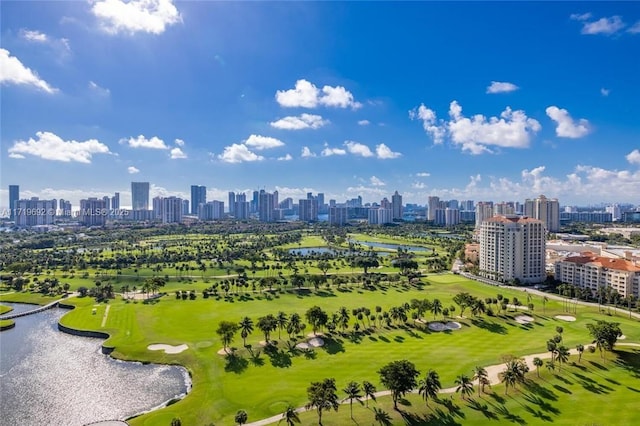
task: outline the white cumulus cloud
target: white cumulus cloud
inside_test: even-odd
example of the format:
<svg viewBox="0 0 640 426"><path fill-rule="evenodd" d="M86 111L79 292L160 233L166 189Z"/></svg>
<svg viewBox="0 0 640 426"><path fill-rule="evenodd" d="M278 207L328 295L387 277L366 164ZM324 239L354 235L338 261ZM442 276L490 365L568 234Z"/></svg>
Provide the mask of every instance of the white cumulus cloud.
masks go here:
<svg viewBox="0 0 640 426"><path fill-rule="evenodd" d="M341 148L333 148L329 147L327 143L325 143L324 148L321 152L322 157L323 156L342 155L346 155L347 151Z"/></svg>
<svg viewBox="0 0 640 426"><path fill-rule="evenodd" d="M187 157L187 155L183 152L181 148L177 147L174 148L170 150L170 158L173 159L186 159Z"/></svg>
<svg viewBox="0 0 640 426"><path fill-rule="evenodd" d="M142 32L154 34L160 34L164 32L167 26L173 25L182 21L181 15L172 0L133 0L126 2L122 0L99 0L94 3L91 10L98 20L102 29L111 34L124 33L133 34L137 32Z"/></svg>
<svg viewBox="0 0 640 426"><path fill-rule="evenodd" d="M489 94L504 93L515 91L519 89L518 85L508 82L504 82L492 81L490 85L487 88L485 92Z"/></svg>
<svg viewBox="0 0 640 426"><path fill-rule="evenodd" d="M602 88L600 90L601 95L605 97L607 97L610 93L610 89Z"/></svg>
<svg viewBox="0 0 640 426"><path fill-rule="evenodd" d="M631 152L625 157L628 162L632 164L635 164L640 165L640 149L636 149Z"/></svg>
<svg viewBox="0 0 640 426"><path fill-rule="evenodd" d="M128 173L131 174L135 174L140 172L141 171L137 168L133 166L129 166L127 169Z"/></svg>
<svg viewBox="0 0 640 426"><path fill-rule="evenodd" d="M430 177L430 173L426 172L419 172L415 174L417 175L415 176L420 177Z"/></svg>
<svg viewBox="0 0 640 426"><path fill-rule="evenodd" d="M589 122L585 119L581 119L576 122L572 118L566 109L561 109L555 106L551 106L546 109L546 114L557 124L556 133L558 137L573 138L580 138L587 135L590 131L590 127Z"/></svg>
<svg viewBox="0 0 640 426"><path fill-rule="evenodd" d="M155 136L149 139L147 139L144 135L140 135L136 138L132 137L128 138L124 138L119 141L120 144L126 144L132 148L138 148L161 149L170 149L163 140Z"/></svg>
<svg viewBox="0 0 640 426"><path fill-rule="evenodd" d="M50 94L56 93L58 90L49 85L46 81L40 79L36 72L33 71L29 68L24 66L17 57L11 56L8 50L0 48L0 83L5 84L26 85L33 86Z"/></svg>
<svg viewBox="0 0 640 426"><path fill-rule="evenodd" d="M11 158L25 158L25 155L30 155L48 160L67 162L77 162L89 164L94 154L111 154L108 146L95 139L80 142L74 140L66 141L53 133L49 132L36 132L36 139L31 138L27 141L16 141L8 151Z"/></svg>
<svg viewBox="0 0 640 426"><path fill-rule="evenodd" d="M287 153L285 156L278 157L277 160L280 161L289 161L293 159L293 157L291 155Z"/></svg>
<svg viewBox="0 0 640 426"><path fill-rule="evenodd" d="M415 189L424 189L428 186L425 183L421 182L416 182L412 183L411 187Z"/></svg>
<svg viewBox="0 0 640 426"><path fill-rule="evenodd" d="M636 34L640 33L640 20L639 20L630 27L627 31L628 32L632 34Z"/></svg>
<svg viewBox="0 0 640 426"><path fill-rule="evenodd" d="M232 145L225 147L223 153L217 156L219 159L225 162L232 163L250 162L259 161L263 160L265 157L258 155L250 150L246 145L242 144L232 144Z"/></svg>
<svg viewBox="0 0 640 426"><path fill-rule="evenodd" d="M455 100L450 103L449 114L449 120L437 119L434 111L422 105L410 112L410 118L422 120L424 129L433 139L436 144L442 143L447 135L453 144L461 147L463 151L467 151L474 155L493 152L490 147L515 148L527 148L533 135L540 130L541 126L537 120L530 118L521 110L513 111L509 106L497 117L493 116L488 118L481 114L477 114L470 118L463 115L461 106Z"/></svg>
<svg viewBox="0 0 640 426"><path fill-rule="evenodd" d="M370 121L365 119L357 121L358 125L362 126L366 126L370 124Z"/></svg>
<svg viewBox="0 0 640 426"><path fill-rule="evenodd" d="M307 146L306 146L302 148L301 157L303 158L307 158L316 157L316 154L311 151Z"/></svg>
<svg viewBox="0 0 640 426"><path fill-rule="evenodd" d="M185 144L184 140L180 139L175 139L174 144L175 142L175 145L180 147L184 147Z"/></svg>
<svg viewBox="0 0 640 426"><path fill-rule="evenodd" d="M595 35L599 34L610 35L615 34L626 26L621 17L619 16L604 17L594 21L591 20L591 13L585 14L575 14L571 15L571 19L582 22L581 34L588 35Z"/></svg>
<svg viewBox="0 0 640 426"><path fill-rule="evenodd" d="M376 152L377 158L382 159L394 159L400 157L402 154L398 152L393 152L388 146L383 143L382 143L376 146Z"/></svg>
<svg viewBox="0 0 640 426"><path fill-rule="evenodd" d="M374 156L374 155L370 148L366 145L353 141L347 141L343 144L347 147L348 152L352 154L357 155L364 157L370 157Z"/></svg>
<svg viewBox="0 0 640 426"><path fill-rule="evenodd" d="M244 141L244 144L253 148L257 150L261 150L275 148L280 147L285 145L283 142L275 138L258 135L252 134L248 139Z"/></svg>
<svg viewBox="0 0 640 426"><path fill-rule="evenodd" d="M48 39L47 35L37 30L33 30L21 29L20 32L20 36L24 39L30 42L43 43L47 43Z"/></svg>
<svg viewBox="0 0 640 426"><path fill-rule="evenodd" d="M377 187L378 186L384 186L387 184L376 176L371 176L369 180L370 180L370 184Z"/></svg>
<svg viewBox="0 0 640 426"><path fill-rule="evenodd" d="M299 116L288 116L270 123L272 127L285 130L317 129L328 124L330 120L325 120L319 115L318 115L304 113Z"/></svg>
<svg viewBox="0 0 640 426"><path fill-rule="evenodd" d="M281 107L293 107L314 108L321 106L358 109L363 105L359 102L356 102L352 93L341 86L334 87L325 85L321 90L312 83L304 79L301 79L297 81L294 89L284 90L278 90L275 96L276 100Z"/></svg>

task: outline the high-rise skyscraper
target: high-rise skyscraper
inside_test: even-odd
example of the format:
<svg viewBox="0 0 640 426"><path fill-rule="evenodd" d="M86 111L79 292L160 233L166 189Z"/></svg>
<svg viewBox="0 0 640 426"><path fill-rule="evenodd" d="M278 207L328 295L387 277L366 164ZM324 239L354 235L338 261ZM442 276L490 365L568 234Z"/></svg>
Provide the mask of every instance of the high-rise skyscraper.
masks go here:
<svg viewBox="0 0 640 426"><path fill-rule="evenodd" d="M111 208L115 210L120 209L120 194L119 192L115 192L113 197L111 197Z"/></svg>
<svg viewBox="0 0 640 426"><path fill-rule="evenodd" d="M544 195L540 195L537 199L528 199L525 201L524 212L525 216L533 217L540 220L544 223L545 227L548 232L557 232L560 228L560 224L559 203L557 199L547 199Z"/></svg>
<svg viewBox="0 0 640 426"><path fill-rule="evenodd" d="M149 210L149 192L150 186L149 182L131 182L132 206L132 210Z"/></svg>
<svg viewBox="0 0 640 426"><path fill-rule="evenodd" d="M502 282L510 282L515 279L523 283L538 283L546 280L545 261L546 238L543 221L524 216L508 215L506 216L494 216L483 221L480 227L479 242L480 240L479 261L480 275L490 279Z"/></svg>
<svg viewBox="0 0 640 426"><path fill-rule="evenodd" d="M402 195L399 194L398 191L394 191L396 192L392 195L392 219L395 220L401 220L403 215Z"/></svg>
<svg viewBox="0 0 640 426"><path fill-rule="evenodd" d="M191 185L191 215L198 215L198 209L199 205L207 202L206 197L206 186Z"/></svg>
<svg viewBox="0 0 640 426"><path fill-rule="evenodd" d="M427 220L432 221L434 221L436 217L436 210L441 207L440 206L440 201L439 197L435 196L428 196L428 201Z"/></svg>
<svg viewBox="0 0 640 426"><path fill-rule="evenodd" d="M236 201L236 197L234 192L230 191L229 193L228 191L228 204L229 214L232 216L234 216L235 206Z"/></svg>
<svg viewBox="0 0 640 426"><path fill-rule="evenodd" d="M106 196L101 199L94 197L80 200L80 209L78 219L79 222L86 226L104 226L106 222L108 210L108 204L109 197Z"/></svg>
<svg viewBox="0 0 640 426"><path fill-rule="evenodd" d="M10 219L13 220L15 219L17 204L17 203L19 199L19 185L9 185L9 203L10 215Z"/></svg>

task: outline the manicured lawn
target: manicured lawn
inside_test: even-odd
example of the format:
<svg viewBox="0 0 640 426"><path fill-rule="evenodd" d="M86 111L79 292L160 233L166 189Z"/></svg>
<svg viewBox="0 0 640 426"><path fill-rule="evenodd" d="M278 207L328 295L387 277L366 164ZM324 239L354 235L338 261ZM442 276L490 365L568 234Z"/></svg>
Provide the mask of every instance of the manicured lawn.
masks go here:
<svg viewBox="0 0 640 426"><path fill-rule="evenodd" d="M13 310L13 308L9 306L4 305L0 305L0 315L1 315L5 314Z"/></svg>
<svg viewBox="0 0 640 426"><path fill-rule="evenodd" d="M13 323L14 325L14 320L10 319L6 320L0 320L0 330L6 329L10 327Z"/></svg>
<svg viewBox="0 0 640 426"><path fill-rule="evenodd" d="M288 352L284 334L273 352L267 354L257 343L264 338L258 329L247 340L259 357L251 359L238 334L232 344L240 355L232 364L216 353L222 346L214 330L221 320L239 321L245 314L257 322L258 317L283 311L289 315L297 311L302 317L309 307L317 304L331 315L342 306L352 309L366 306L374 313L377 305L385 311L416 298L440 299L445 307L453 305L452 298L457 292L466 291L477 297L495 297L498 292L509 298L517 297L526 305L526 294L476 283L455 275L428 276L429 284L422 288L390 287L371 291L354 286L345 291L322 291L318 293L286 294L272 296L253 294L230 301L210 299L178 300L171 294L154 303L126 303L120 299L112 301L105 327L101 327L105 305L95 307L92 299L78 299L78 308L61 319L65 325L108 332L112 336L105 344L116 348L114 355L126 359L182 364L192 372L194 386L190 395L178 403L133 420L134 425L168 424L173 417L180 417L184 424L232 424L235 411L245 409L252 420L268 417L282 412L287 405L301 406L306 403L306 389L310 382L333 376L340 390L351 380L369 380L382 390L376 370L390 361L407 358L422 371L432 368L438 371L444 387L452 386L456 375L470 372L474 366L497 364L505 354L522 355L546 351L546 340L556 335L556 326L563 326L564 345L571 347L590 341L585 324L600 319L619 321L628 342L640 342L640 324L622 317L609 317L592 308L577 307L577 322L564 322L554 319L553 315L564 314L561 302L548 301L543 316L540 296L533 296L535 322L526 327L513 321L516 311L497 317L472 318L469 310L465 311L461 330L440 333L403 326L379 327L363 333L334 334L324 348L315 349L312 356ZM169 355L145 349L151 343L187 344L190 349L179 354ZM431 321L434 315L427 313L424 318ZM278 339L278 331L272 333L272 339ZM456 307L455 316L461 311Z"/></svg>
<svg viewBox="0 0 640 426"><path fill-rule="evenodd" d="M0 296L0 302L26 303L44 305L51 302L61 298L60 296L53 297L42 295L37 293L25 292L13 292L15 293L5 294Z"/></svg>
<svg viewBox="0 0 640 426"><path fill-rule="evenodd" d="M400 411L395 411L390 397L378 398L377 402L369 401L369 409L355 400L353 406L353 419L350 418L349 404L341 405L338 411L324 412L322 419L325 426L338 426L350 424L380 424L375 421L374 407L388 413L390 425L405 425L408 420L421 425L499 425L503 424L530 425L552 424L557 425L626 425L637 424L637 404L640 391L640 349L619 347L604 365L598 353L583 355L581 363L577 364L577 357L571 357L571 363L558 372L541 371L541 379L533 371L528 374L529 384L524 386L518 385L517 390L510 389L507 396L503 385L496 385L486 389L488 394L479 395L476 391L466 402L457 394L442 394L439 403L430 400L428 409L419 394L409 394L399 405ZM300 413L301 425L317 425L317 413L313 412ZM249 421L258 420L249 413ZM338 396L343 399L344 395L339 389Z"/></svg>

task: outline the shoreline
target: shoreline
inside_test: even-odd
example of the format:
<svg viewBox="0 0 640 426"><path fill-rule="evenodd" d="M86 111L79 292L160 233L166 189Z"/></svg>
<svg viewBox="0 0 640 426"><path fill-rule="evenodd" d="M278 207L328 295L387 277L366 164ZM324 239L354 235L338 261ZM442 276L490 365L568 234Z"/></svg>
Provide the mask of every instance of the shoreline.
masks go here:
<svg viewBox="0 0 640 426"><path fill-rule="evenodd" d="M112 353L116 347L108 347L101 343L101 352L109 357L113 360L119 362L149 364L161 366L176 367L181 369L186 390L180 394L175 395L158 405L154 406L147 410L127 416L118 420L127 423L127 421L166 407L175 403L185 398L191 391L193 387L193 382L191 372L185 367L179 364L168 364L137 360L124 360L113 356ZM58 330L64 333L81 337L98 338L105 340L111 338L110 334L103 332L87 330L80 330L61 324L61 321L65 314L64 313L57 324ZM58 307L71 311L77 308L72 305L59 302ZM94 423L98 424L110 420L100 420Z"/></svg>

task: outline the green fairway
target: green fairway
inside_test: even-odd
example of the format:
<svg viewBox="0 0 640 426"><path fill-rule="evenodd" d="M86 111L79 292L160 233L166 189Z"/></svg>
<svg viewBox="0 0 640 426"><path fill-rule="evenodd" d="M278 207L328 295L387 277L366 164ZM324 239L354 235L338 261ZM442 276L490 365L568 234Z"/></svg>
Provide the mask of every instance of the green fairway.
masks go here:
<svg viewBox="0 0 640 426"><path fill-rule="evenodd" d="M0 315L3 315L13 310L13 308L5 305L0 305Z"/></svg>
<svg viewBox="0 0 640 426"><path fill-rule="evenodd" d="M495 385L486 389L488 394L479 395L477 391L467 400L463 400L459 394L440 394L440 402L429 401L429 409L422 398L416 394L407 395L399 404L400 411L394 410L391 396L381 397L375 402L369 400L369 407L354 400L352 420L348 404L340 405L339 410L323 413L322 421L324 426L338 426L350 424L376 424L374 408L387 413L389 424L398 425L410 424L431 425L477 425L481 426L509 424L524 425L537 425L551 423L555 425L631 425L637 423L637 404L640 391L640 348L620 347L604 365L599 354L585 354L579 364L577 356L570 359L570 363L560 371L550 372L545 369L539 379L534 371L528 374L528 384L509 391L506 396L504 385ZM315 411L300 414L301 425L316 425L318 420ZM341 399L345 395L339 389L338 394ZM249 411L249 421L256 420L252 418Z"/></svg>
<svg viewBox="0 0 640 426"><path fill-rule="evenodd" d="M105 304L96 306L91 298L77 299L78 308L64 316L61 323L71 327L103 331L112 334L104 345L116 347L114 356L126 359L186 365L193 377L193 390L183 401L133 420L132 424L156 425L169 423L173 417L180 417L184 424L232 424L235 411L243 409L250 413L250 420L265 418L282 412L287 405L301 406L306 403L306 389L310 382L333 376L340 390L349 380L369 380L382 390L376 370L391 360L408 358L422 371L434 367L439 373L444 387L452 386L456 375L470 371L475 365L492 365L500 362L504 354L523 355L545 351L547 340L555 335L557 326L563 326L563 343L570 348L590 340L585 324L601 319L613 320L591 308L578 306L576 312L577 322L564 322L553 318L558 314L565 314L561 302L549 300L543 308L540 296L532 296L534 322L523 326L512 319L520 313L508 311L499 316L481 315L475 319L467 309L463 318L456 318L463 328L449 332L431 332L424 325L415 327L396 322L389 326L362 318L357 334L353 329L357 320L352 316L347 333L335 332L325 339L327 344L307 354L288 350L285 331L273 350L267 352L257 343L265 338L257 328L247 339L256 357L242 347L242 340L238 333L231 345L239 350L232 363L216 353L223 346L215 332L218 322L225 320L237 322L248 315L256 324L258 317L283 311L288 315L298 312L303 318L307 309L315 305L332 314L344 305L349 311L363 306L374 312L378 305L384 312L415 299L439 299L446 308L454 304L452 298L456 293L467 292L480 298L495 297L499 293L512 299L516 297L526 304L526 294L472 282L459 276L446 274L426 277L426 285L418 287L381 285L373 291L354 284L341 291L335 289L271 295L265 293L247 294L237 297L204 299L199 292L196 300L176 300L172 293L150 304L111 300L108 316L104 320ZM640 328L637 321L615 316L629 342L640 342ZM152 343L188 344L189 350L173 355L146 350ZM433 314L425 313L424 319L433 320ZM270 338L278 340L277 329ZM300 335L295 342L302 341L307 337ZM191 290L191 285L183 284L183 289ZM312 331L308 325L303 335ZM460 315L458 307L453 315Z"/></svg>

